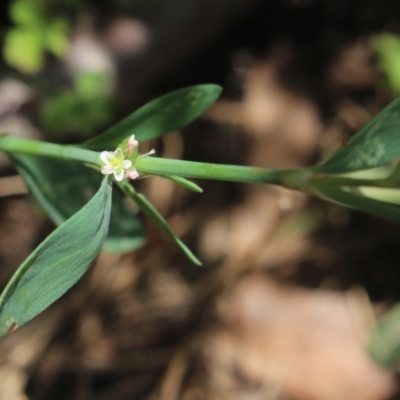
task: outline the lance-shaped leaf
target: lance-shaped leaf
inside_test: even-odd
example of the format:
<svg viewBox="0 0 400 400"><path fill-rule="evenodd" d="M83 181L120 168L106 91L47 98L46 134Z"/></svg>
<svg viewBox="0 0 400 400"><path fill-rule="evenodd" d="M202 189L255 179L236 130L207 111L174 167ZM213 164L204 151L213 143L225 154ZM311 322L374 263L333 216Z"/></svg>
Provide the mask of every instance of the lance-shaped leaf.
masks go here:
<svg viewBox="0 0 400 400"><path fill-rule="evenodd" d="M191 181L182 177L173 175L159 175L159 176L169 180L182 187L188 190L190 190L197 193L202 193L203 189L198 185Z"/></svg>
<svg viewBox="0 0 400 400"><path fill-rule="evenodd" d="M214 103L221 93L221 87L211 84L204 84L190 87L178 90L170 93L150 102L107 130L102 134L83 143L79 147L95 150L109 150L113 149L125 138L133 134L139 142L157 138L170 132L181 128L188 124L197 118Z"/></svg>
<svg viewBox="0 0 400 400"><path fill-rule="evenodd" d="M23 155L12 153L10 157L21 174L32 194L46 213L58 226L82 208L93 195L101 184L102 176L99 172L93 170L79 163L43 157ZM105 251L116 252L125 252L132 251L144 244L145 237L140 220L134 212L127 207L120 193L116 191L112 203L110 229L104 247Z"/></svg>
<svg viewBox="0 0 400 400"><path fill-rule="evenodd" d="M386 219L399 223L400 223L400 208L388 203L369 198L344 190L337 186L321 183L312 182L313 193L326 200L348 207L360 210L377 216Z"/></svg>
<svg viewBox="0 0 400 400"><path fill-rule="evenodd" d="M387 163L393 160L400 158L400 97L392 102L378 114L349 140L345 147L338 150L326 161L321 164L310 169L320 173L344 173L373 168Z"/></svg>
<svg viewBox="0 0 400 400"><path fill-rule="evenodd" d="M118 182L118 185L125 194L138 205L148 218L152 220L166 236L170 238L183 252L194 264L201 266L202 264L201 262L186 245L175 233L170 227L166 221L163 217L154 207L143 194L138 194L132 186L125 182Z"/></svg>
<svg viewBox="0 0 400 400"><path fill-rule="evenodd" d="M382 365L390 368L398 366L400 362L400 304L397 304L379 321L372 334L368 348L369 352L373 359Z"/></svg>
<svg viewBox="0 0 400 400"><path fill-rule="evenodd" d="M360 187L359 192L365 197L388 203L395 205L400 205L400 189L396 188L390 188L368 187Z"/></svg>
<svg viewBox="0 0 400 400"><path fill-rule="evenodd" d="M111 206L111 197L112 189L108 179L104 178L99 190L84 207L47 237L30 255L15 273L0 296L0 336L19 327L36 316L58 299L78 281L87 270L101 249L108 231Z"/></svg>

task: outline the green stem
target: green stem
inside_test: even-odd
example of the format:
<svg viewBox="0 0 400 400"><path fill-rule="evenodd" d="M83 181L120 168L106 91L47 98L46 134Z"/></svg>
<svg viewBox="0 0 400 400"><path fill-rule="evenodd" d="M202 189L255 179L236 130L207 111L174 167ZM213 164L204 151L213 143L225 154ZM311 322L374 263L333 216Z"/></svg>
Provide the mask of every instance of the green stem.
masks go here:
<svg viewBox="0 0 400 400"><path fill-rule="evenodd" d="M271 169L229 165L213 164L160 158L152 157L140 157L136 160L135 166L140 174L151 174L174 175L182 177L242 182L281 184L280 179L280 171Z"/></svg>
<svg viewBox="0 0 400 400"><path fill-rule="evenodd" d="M4 135L0 135L0 149L6 152L26 154L40 156L49 157L67 160L80 161L80 162L92 164L100 166L100 162L99 153L97 152L65 145L60 145L46 142L16 138Z"/></svg>
<svg viewBox="0 0 400 400"><path fill-rule="evenodd" d="M276 184L297 190L305 191L309 184L313 181L321 181L339 186L347 186L384 187L393 188L393 182L389 179L360 179L320 174L313 174L306 170L278 170L255 167L215 164L204 163L151 157L139 157L134 164L139 173L181 177L241 182ZM10 136L0 135L0 150L11 152L76 161L95 165L100 167L101 163L98 152L88 150L71 146L61 145L39 141L15 138Z"/></svg>
<svg viewBox="0 0 400 400"><path fill-rule="evenodd" d="M280 172L276 170L262 168L227 165L213 164L167 159L152 157L139 157L134 165L141 174L150 174L173 175L181 177L207 179L221 180L241 182L280 184ZM101 165L99 153L81 148L38 141L16 138L4 135L0 135L0 150L10 152L77 161L93 164L99 166Z"/></svg>

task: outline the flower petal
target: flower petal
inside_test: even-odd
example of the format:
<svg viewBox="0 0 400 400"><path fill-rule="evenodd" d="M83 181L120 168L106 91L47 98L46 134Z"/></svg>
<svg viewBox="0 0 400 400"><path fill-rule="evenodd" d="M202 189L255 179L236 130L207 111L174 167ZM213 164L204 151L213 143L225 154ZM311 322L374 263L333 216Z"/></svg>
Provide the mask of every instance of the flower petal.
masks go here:
<svg viewBox="0 0 400 400"><path fill-rule="evenodd" d="M108 165L103 165L101 169L101 172L106 175L112 174L114 172L114 168L112 166Z"/></svg>
<svg viewBox="0 0 400 400"><path fill-rule="evenodd" d="M124 155L121 149L122 148L117 148L114 152L114 158L120 162L123 162L124 160Z"/></svg>
<svg viewBox="0 0 400 400"><path fill-rule="evenodd" d="M114 156L113 152L106 151L102 151L100 154L100 158L103 163L108 164L111 162L114 157Z"/></svg>
<svg viewBox="0 0 400 400"><path fill-rule="evenodd" d="M124 179L125 171L124 169L119 169L116 171L114 171L114 178L118 181L122 181Z"/></svg>
<svg viewBox="0 0 400 400"><path fill-rule="evenodd" d="M132 162L129 160L124 160L123 163L123 167L125 170L130 168L132 166Z"/></svg>

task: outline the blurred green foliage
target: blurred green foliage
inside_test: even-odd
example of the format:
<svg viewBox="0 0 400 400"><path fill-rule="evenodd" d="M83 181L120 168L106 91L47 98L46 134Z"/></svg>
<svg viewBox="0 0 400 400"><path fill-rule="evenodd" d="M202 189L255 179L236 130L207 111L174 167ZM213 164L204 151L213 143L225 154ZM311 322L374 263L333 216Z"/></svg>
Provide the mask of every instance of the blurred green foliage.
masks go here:
<svg viewBox="0 0 400 400"><path fill-rule="evenodd" d="M59 136L66 136L70 134L77 134L82 138L92 134L94 130L111 122L113 115L113 101L112 96L108 94L105 88L108 81L107 77L103 74L94 72L81 72L74 76L74 84L72 89L61 89L48 97L43 106L41 117L43 127L48 133Z"/></svg>
<svg viewBox="0 0 400 400"><path fill-rule="evenodd" d="M400 36L385 33L374 37L372 40L372 45L376 53L378 60L378 66L385 76L386 82L389 87L396 95L400 94Z"/></svg>
<svg viewBox="0 0 400 400"><path fill-rule="evenodd" d="M84 8L99 5L92 0L11 0L9 7L9 16L13 26L5 33L3 45L3 55L4 61L24 75L34 75L40 73L44 67L47 53L62 59L66 56L70 46L68 35L72 28L73 21ZM62 137L72 134L77 135L83 140L97 129L112 121L113 105L112 93L108 90L109 78L105 74L94 72L77 72L72 77L72 87L57 87L45 96L40 117L43 129L50 134ZM118 0L114 3L106 4L102 6L122 11L127 10L141 13L160 4L160 0Z"/></svg>
<svg viewBox="0 0 400 400"><path fill-rule="evenodd" d="M45 0L15 0L10 4L9 11L9 16L14 25L7 33L4 39L3 55L6 62L13 67L26 74L36 74L42 69L44 62L45 51L47 51L58 57L62 57L66 55L69 46L68 37L69 25L66 19L50 13Z"/></svg>

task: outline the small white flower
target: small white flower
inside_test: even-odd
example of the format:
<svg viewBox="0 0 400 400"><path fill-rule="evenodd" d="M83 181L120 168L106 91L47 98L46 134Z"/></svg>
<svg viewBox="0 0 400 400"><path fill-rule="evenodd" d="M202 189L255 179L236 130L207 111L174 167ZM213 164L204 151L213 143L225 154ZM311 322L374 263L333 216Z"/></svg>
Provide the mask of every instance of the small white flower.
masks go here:
<svg viewBox="0 0 400 400"><path fill-rule="evenodd" d="M104 175L108 175L113 174L115 179L118 181L122 181L125 177L125 173L130 169L133 163L129 160L125 160L124 155L121 149L117 148L114 152L104 151L100 153L100 158L104 164L101 169L101 171Z"/></svg>

